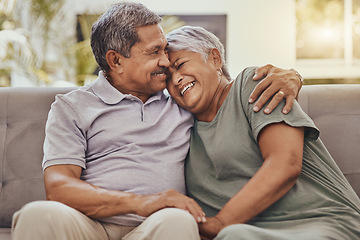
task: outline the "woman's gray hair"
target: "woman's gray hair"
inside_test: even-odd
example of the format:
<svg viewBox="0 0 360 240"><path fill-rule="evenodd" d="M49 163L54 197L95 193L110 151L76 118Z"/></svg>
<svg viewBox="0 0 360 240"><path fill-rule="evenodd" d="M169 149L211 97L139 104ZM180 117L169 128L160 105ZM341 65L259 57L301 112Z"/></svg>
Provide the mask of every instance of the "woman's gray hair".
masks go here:
<svg viewBox="0 0 360 240"><path fill-rule="evenodd" d="M223 45L217 36L201 27L188 26L184 26L179 28L172 31L166 35L167 40L169 44L168 49L169 52L176 51L184 50L196 52L201 54L204 60L206 60L210 51L214 48L218 49L221 55L222 65L222 71L225 77L229 80L231 79L230 75L228 71L225 59L225 50Z"/></svg>
<svg viewBox="0 0 360 240"><path fill-rule="evenodd" d="M92 27L91 41L91 45L94 56L100 68L105 71L110 69L110 68L106 60L106 54L109 50L113 50L119 53L125 57L130 57L130 49L139 39L136 29L138 27L149 25L157 24L161 22L162 18L155 13L151 11L143 5L139 3L131 3L124 2L115 4L95 22Z"/></svg>

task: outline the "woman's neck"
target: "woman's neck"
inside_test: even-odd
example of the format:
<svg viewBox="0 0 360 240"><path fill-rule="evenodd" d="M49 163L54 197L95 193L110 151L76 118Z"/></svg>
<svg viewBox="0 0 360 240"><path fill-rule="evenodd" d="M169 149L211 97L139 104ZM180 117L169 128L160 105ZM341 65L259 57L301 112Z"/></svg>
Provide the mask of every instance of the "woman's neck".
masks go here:
<svg viewBox="0 0 360 240"><path fill-rule="evenodd" d="M226 98L233 83L233 81L230 81L223 76L222 76L219 82L219 84L217 88L211 103L208 109L205 111L201 113L195 114L195 116L199 121L210 122L214 119L218 111L224 102Z"/></svg>

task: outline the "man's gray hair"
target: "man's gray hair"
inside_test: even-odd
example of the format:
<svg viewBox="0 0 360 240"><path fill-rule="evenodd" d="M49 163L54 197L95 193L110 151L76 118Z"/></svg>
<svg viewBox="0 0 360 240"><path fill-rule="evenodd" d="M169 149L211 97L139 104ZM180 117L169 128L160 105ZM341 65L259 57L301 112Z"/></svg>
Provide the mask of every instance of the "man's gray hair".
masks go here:
<svg viewBox="0 0 360 240"><path fill-rule="evenodd" d="M109 50L113 50L119 53L125 57L130 57L130 50L132 46L140 40L137 33L136 28L143 26L157 24L161 22L162 18L155 13L151 11L143 5L139 3L131 3L123 2L112 5L108 11L101 16L99 18L92 26L91 45L94 56L100 68L105 71L110 69L110 68L106 60L106 54Z"/></svg>
<svg viewBox="0 0 360 240"><path fill-rule="evenodd" d="M206 60L212 48L218 49L221 55L222 65L222 71L225 77L229 80L231 79L230 75L228 71L225 59L225 50L223 45L217 36L201 27L188 26L184 26L179 28L172 31L166 35L167 40L169 44L168 49L169 52L176 51L184 50L196 52L201 54L203 59Z"/></svg>

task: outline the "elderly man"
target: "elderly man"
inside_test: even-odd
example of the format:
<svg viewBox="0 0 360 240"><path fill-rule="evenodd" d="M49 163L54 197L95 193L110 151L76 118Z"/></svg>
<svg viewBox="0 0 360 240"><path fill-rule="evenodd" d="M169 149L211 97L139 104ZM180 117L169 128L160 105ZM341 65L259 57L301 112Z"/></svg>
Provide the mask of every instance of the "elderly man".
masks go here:
<svg viewBox="0 0 360 240"><path fill-rule="evenodd" d="M166 53L167 41L159 24L161 18L140 4L130 3L119 3L114 5L93 25L91 43L94 55L101 69L97 81L65 95L58 96L50 111L47 123L43 163L45 187L48 201L41 201L30 203L13 215L13 239L156 239L199 239L197 224L205 220L202 210L193 200L186 196L184 174L184 160L188 151L190 134L194 119L191 114L178 107L172 99L163 93L166 83L166 71L170 64ZM299 79L293 71L279 69L269 65L260 69L258 79L265 73L273 77L265 78L253 95L253 100L268 86L268 93L261 97L257 105L259 110L271 95L277 94L268 107L271 111L284 96L288 97L286 111L290 109L301 84Z"/></svg>

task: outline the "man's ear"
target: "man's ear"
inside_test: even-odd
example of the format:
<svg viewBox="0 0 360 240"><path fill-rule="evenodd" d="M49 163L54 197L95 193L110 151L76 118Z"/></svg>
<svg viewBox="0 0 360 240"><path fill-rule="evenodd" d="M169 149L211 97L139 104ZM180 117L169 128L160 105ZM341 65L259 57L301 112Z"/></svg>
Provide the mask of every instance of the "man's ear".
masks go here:
<svg viewBox="0 0 360 240"><path fill-rule="evenodd" d="M116 72L121 73L122 71L122 67L121 62L122 58L121 54L120 54L113 50L109 50L106 54L106 60L108 64L109 65L111 70Z"/></svg>

